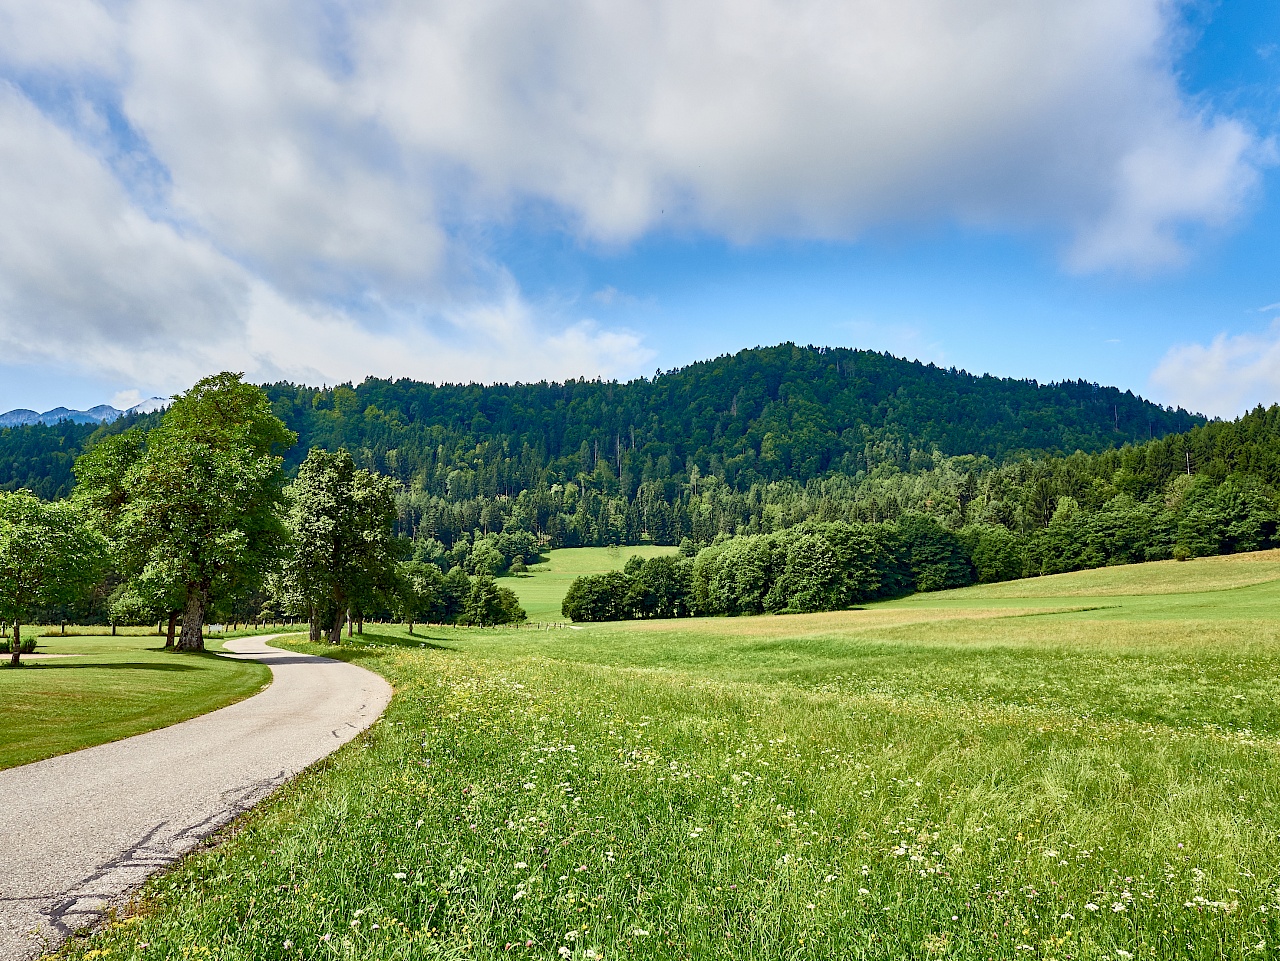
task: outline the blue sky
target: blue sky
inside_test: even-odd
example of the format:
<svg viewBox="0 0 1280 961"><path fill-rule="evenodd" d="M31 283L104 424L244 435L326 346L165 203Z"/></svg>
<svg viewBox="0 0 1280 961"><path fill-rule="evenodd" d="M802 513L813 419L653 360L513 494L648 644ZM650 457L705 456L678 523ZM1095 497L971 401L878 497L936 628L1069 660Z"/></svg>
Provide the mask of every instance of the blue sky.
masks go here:
<svg viewBox="0 0 1280 961"><path fill-rule="evenodd" d="M978 372L1049 380L1082 377L1224 417L1280 398L1280 203L1275 136L1280 107L1280 5L1262 0L1217 3L889 0L612 4L570 3L553 12L500 2L327 4L62 0L16 0L0 13L0 215L10 225L0 243L0 408L75 406L169 393L218 368L321 384L373 375L483 381L643 374L757 344L797 342L873 348Z"/></svg>

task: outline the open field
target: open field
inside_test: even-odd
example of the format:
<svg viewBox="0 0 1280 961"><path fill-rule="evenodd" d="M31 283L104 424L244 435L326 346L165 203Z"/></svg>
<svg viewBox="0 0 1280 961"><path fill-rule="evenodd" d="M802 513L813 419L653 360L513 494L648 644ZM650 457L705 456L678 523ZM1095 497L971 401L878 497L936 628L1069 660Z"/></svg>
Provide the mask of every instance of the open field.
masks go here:
<svg viewBox="0 0 1280 961"><path fill-rule="evenodd" d="M163 650L164 638L153 633L123 633L118 634L73 634L38 639L38 654L76 655L50 659L23 657L23 666L17 670L0 669L0 770L160 728L218 708L256 693L270 681L270 669L256 663L230 660L211 654L178 653Z"/></svg>
<svg viewBox="0 0 1280 961"><path fill-rule="evenodd" d="M547 552L548 561L531 567L529 575L504 578L500 583L514 590L531 621L553 622L565 620L560 611L561 604L570 584L577 577L586 574L595 574L621 569L630 557L638 555L646 558L676 553L674 547L636 546L632 547L603 547L560 549Z"/></svg>
<svg viewBox="0 0 1280 961"><path fill-rule="evenodd" d="M1211 958L1271 957L1280 943L1280 578L1223 590L1224 570L1252 562L1225 558L1174 568L1155 564L1122 572L1131 594L1115 593L1117 570L1071 576L1055 598L1049 579L1024 583L1024 596L982 597L983 589L922 596L858 611L803 616L590 625L579 631L430 630L418 637L384 628L338 654L387 675L398 692L382 723L248 816L238 834L148 885L140 911L66 951L75 957L353 958Z"/></svg>

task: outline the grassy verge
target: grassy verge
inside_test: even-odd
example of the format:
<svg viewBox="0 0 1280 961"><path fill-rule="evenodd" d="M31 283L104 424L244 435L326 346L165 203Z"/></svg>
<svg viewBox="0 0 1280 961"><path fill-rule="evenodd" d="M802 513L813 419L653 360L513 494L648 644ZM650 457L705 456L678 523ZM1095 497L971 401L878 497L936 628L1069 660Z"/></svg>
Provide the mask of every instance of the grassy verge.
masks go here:
<svg viewBox="0 0 1280 961"><path fill-rule="evenodd" d="M585 574L595 574L621 569L630 557L638 555L646 558L674 553L676 548L652 546L610 547L569 548L549 551L547 561L529 568L529 574L502 579L502 584L514 590L532 622L557 622L565 620L559 608L573 579Z"/></svg>
<svg viewBox="0 0 1280 961"><path fill-rule="evenodd" d="M1227 588L1207 592L1079 594L986 598L955 592L838 614L594 626L582 631L435 630L412 638L386 628L355 645L313 650L358 662L391 678L398 692L384 719L362 738L304 776L245 819L236 836L150 883L137 912L65 952L71 957L368 958L1237 958L1270 956L1280 939L1280 683L1273 666L1280 635L1280 580ZM1165 569L1147 568L1159 590Z"/></svg>
<svg viewBox="0 0 1280 961"><path fill-rule="evenodd" d="M150 634L89 635L75 633L39 639L37 653L71 655L54 659L24 658L20 669L0 668L0 770L152 730L211 711L256 693L270 681L270 669L257 663L234 661L211 654L189 654L163 650L163 638Z"/></svg>

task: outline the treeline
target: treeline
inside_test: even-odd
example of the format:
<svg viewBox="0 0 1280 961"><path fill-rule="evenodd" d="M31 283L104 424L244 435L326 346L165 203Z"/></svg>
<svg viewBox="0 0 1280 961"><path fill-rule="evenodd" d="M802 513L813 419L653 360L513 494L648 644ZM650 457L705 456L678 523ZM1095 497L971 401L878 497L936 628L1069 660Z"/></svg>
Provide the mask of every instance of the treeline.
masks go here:
<svg viewBox="0 0 1280 961"><path fill-rule="evenodd" d="M1236 479L1221 495L1274 502L1280 486L1280 408L1258 409L1235 421L1209 423L1178 435L1102 453L1024 459L999 464L985 457L934 455L930 467L907 473L889 465L853 475L838 474L801 483L793 481L770 482L737 492L716 477L699 478L668 493L661 485L643 485L631 499L571 483L500 498L477 498L456 502L415 491L401 492L398 503L398 529L423 550L462 558L480 540L521 530L549 547L652 543L706 546L723 537L780 532L808 520L878 523L917 513L932 517L953 531L970 524L1003 527L1025 540L1048 526L1066 499L1078 513L1077 526L1099 528L1141 515L1144 523L1164 532L1186 523L1179 512L1184 502L1200 510L1208 494L1230 478ZM1235 550L1233 535L1219 537L1218 553ZM1211 552L1203 536L1187 546L1195 553ZM1117 563L1126 553L1113 549L1107 554ZM1097 546L1086 548L1089 556L1100 556ZM1168 536L1159 539L1171 551Z"/></svg>
<svg viewBox="0 0 1280 961"><path fill-rule="evenodd" d="M734 491L789 478L801 483L835 472L852 474L888 464L907 471L930 465L933 454L978 454L1000 461L1026 453L1096 451L1187 430L1203 419L1153 404L1126 392L1081 381L1048 384L967 374L869 351L784 345L748 350L626 383L596 381L480 386L369 379L359 385L317 389L277 383L266 388L276 414L300 436L297 463L311 447L351 450L359 465L397 478L409 489L456 503L481 498L493 499L570 483L631 501L645 484L658 501L672 503L676 490L712 476Z"/></svg>
<svg viewBox="0 0 1280 961"><path fill-rule="evenodd" d="M1072 498L1063 495L1046 526L1020 531L995 523L974 523L952 530L935 517L914 513L883 523L819 522L808 520L779 532L722 538L689 557L633 558L622 572L579 577L571 586L561 609L567 618L588 621L665 617L792 613L845 609L864 602L925 592L1119 564L1235 553L1279 546L1277 500L1255 477L1233 474L1217 485L1207 478L1172 484L1165 504L1141 503L1121 494L1097 511L1086 511Z"/></svg>
<svg viewBox="0 0 1280 961"><path fill-rule="evenodd" d="M299 616L309 622L313 641L325 635L336 644L345 623L349 632L367 616L384 612L412 622L425 616L482 626L525 619L514 594L482 569L474 577L455 564L447 575L431 564L405 562L395 532L397 482L357 466L348 451L311 449L288 484L282 460L297 438L273 413L262 391L228 372L201 380L157 419L100 437L72 465L77 482L70 498L48 502L28 491L0 492L0 622L12 626L10 664L19 665L23 624L64 621L87 609L102 612L112 624L168 623L168 643L187 650L202 650L205 624L212 618L249 622ZM516 534L498 543L527 543L529 536Z"/></svg>
<svg viewBox="0 0 1280 961"><path fill-rule="evenodd" d="M1236 553L1280 546L1280 406L1257 409L1234 422L1207 424L1180 435L1117 451L998 465L975 458L939 458L936 467L910 475L888 469L857 477L825 478L806 485L766 485L743 496L715 490L690 499L690 510L705 518L701 543L690 538L682 543L687 572L679 576L688 588L678 605L664 598L666 608L694 614L731 614L831 609L902 594L1142 561ZM603 605L605 582L575 584L565 615L587 620L652 616L642 583L618 575L607 585L609 596L631 600Z"/></svg>
<svg viewBox="0 0 1280 961"><path fill-rule="evenodd" d="M376 380L324 389L275 384L265 388L273 412L299 440L281 456L285 476L293 476L312 449L349 450L358 467L394 478L403 486L397 532L404 537L432 536L446 546L516 526L556 546L697 541L737 529L748 514L725 497L758 498L773 485L804 487L817 479L928 470L939 456L977 455L995 465L1052 453L1096 452L1188 430L1203 419L1144 401L1133 394L1081 381L1045 385L944 369L875 352L785 345L740 352L626 383L591 381L483 386ZM49 500L68 495L75 484L71 466L81 452L106 438L159 423L157 414L104 426L61 424L0 430L0 490L28 489Z"/></svg>

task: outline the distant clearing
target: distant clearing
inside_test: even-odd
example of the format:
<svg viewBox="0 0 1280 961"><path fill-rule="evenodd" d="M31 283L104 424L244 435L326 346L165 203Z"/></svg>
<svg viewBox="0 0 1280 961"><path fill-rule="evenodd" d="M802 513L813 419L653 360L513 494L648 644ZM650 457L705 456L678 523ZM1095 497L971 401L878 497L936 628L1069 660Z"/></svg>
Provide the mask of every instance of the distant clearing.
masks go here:
<svg viewBox="0 0 1280 961"><path fill-rule="evenodd" d="M637 555L646 558L676 553L675 547L635 546L631 547L595 547L559 549L547 551L548 561L529 568L530 575L505 578L500 582L515 591L531 621L547 622L566 621L561 612L561 604L569 586L576 577L586 574L595 574L621 569L630 557Z"/></svg>

